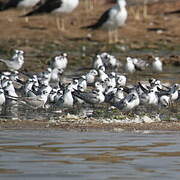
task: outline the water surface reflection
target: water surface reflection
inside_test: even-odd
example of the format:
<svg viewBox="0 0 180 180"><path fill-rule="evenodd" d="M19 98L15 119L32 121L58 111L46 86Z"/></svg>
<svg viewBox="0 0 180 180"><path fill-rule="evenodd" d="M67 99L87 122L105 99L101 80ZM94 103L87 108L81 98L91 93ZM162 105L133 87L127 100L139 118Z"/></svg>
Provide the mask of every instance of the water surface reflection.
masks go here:
<svg viewBox="0 0 180 180"><path fill-rule="evenodd" d="M119 133L111 132L67 132L51 130L42 130L38 131L26 130L4 130L0 132L0 178L5 179L78 179L162 179L166 179L173 178L178 179L180 170L179 166L180 162L179 155L180 157L180 140L178 132L154 132L150 133L136 132L123 132Z"/></svg>

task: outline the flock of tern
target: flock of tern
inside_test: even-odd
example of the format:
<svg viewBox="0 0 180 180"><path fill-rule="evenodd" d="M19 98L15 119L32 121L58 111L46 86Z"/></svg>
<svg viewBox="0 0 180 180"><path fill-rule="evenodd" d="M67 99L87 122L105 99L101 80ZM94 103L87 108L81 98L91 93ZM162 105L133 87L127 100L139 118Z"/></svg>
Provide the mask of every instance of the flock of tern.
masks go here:
<svg viewBox="0 0 180 180"><path fill-rule="evenodd" d="M152 106L160 108L167 107L180 99L180 84L174 84L167 86L157 79L151 78L146 82L139 82L135 84L128 84L128 78L138 69L148 68L152 67L152 71L159 73L162 69L162 63L160 58L156 57L151 65L141 59L129 57L127 57L127 61L124 67L125 73L119 73L118 69L122 68L122 63L115 57L105 52L97 55L94 58L92 69L78 77L73 77L69 80L65 80L63 73L67 69L68 61L68 57L66 53L60 53L60 55L53 57L49 64L49 66L45 71L38 73L30 74L19 71L24 63L24 52L21 50L15 50L14 56L9 60L0 59L0 61L4 63L8 67L9 71L1 72L0 79L0 106L2 107L17 106L20 102L35 109L41 108L48 109L55 108L59 109L76 107L77 104L83 106L89 105L94 107L100 104L106 103L110 107L114 107L122 111L131 111L139 106ZM23 74L24 79L20 78Z"/></svg>

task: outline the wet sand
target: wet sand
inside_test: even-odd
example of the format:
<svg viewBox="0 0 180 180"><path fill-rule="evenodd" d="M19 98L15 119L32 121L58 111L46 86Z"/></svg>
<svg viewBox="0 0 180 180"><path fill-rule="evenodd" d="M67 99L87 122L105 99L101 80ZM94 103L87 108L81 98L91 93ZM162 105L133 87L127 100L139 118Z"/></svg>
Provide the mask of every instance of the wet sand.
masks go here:
<svg viewBox="0 0 180 180"><path fill-rule="evenodd" d="M71 131L71 130L84 131L92 131L96 130L101 131L111 131L120 132L125 130L129 131L146 130L152 130L175 131L179 131L180 129L180 122L178 121L164 121L160 122L144 123L104 123L100 122L93 118L89 118L87 123L87 119L83 121L84 120L78 121L71 121L64 119L60 119L63 121L54 121L54 122L46 120L31 120L33 121L27 120L0 120L0 128L1 130L6 129L61 129Z"/></svg>

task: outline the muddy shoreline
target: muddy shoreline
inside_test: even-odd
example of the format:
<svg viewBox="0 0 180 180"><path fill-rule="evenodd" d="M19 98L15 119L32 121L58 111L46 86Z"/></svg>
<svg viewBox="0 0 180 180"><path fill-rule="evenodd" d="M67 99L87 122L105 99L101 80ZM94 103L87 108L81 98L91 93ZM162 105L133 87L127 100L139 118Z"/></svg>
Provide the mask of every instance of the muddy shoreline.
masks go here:
<svg viewBox="0 0 180 180"><path fill-rule="evenodd" d="M24 121L16 120L17 121L7 122L0 122L0 129L3 130L12 130L31 129L35 130L50 129L56 129L69 131L73 130L82 131L113 131L117 132L126 131L150 130L155 131L153 130L164 131L179 131L180 129L180 122L169 122L149 123L130 123L126 124L122 123L112 123L108 124L96 123L83 124L85 123L79 124L74 123L72 124L68 124L70 123L55 125L57 124L50 124L47 122L28 121Z"/></svg>
<svg viewBox="0 0 180 180"><path fill-rule="evenodd" d="M54 121L40 120L0 120L0 129L3 130L12 130L31 129L35 130L48 129L56 129L69 131L73 130L80 131L112 131L116 132L129 131L148 130L153 131L153 130L164 131L179 131L180 129L180 122L178 121L166 121L147 123L105 123L99 122L92 118L88 120L88 122L79 121L77 122L65 122L67 121L62 122L58 121L58 122Z"/></svg>

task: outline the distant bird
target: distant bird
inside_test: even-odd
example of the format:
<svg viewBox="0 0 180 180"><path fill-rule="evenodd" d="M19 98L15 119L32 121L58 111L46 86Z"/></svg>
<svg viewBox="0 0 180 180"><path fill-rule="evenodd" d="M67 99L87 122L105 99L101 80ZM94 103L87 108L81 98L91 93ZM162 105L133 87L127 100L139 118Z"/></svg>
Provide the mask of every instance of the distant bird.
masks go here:
<svg viewBox="0 0 180 180"><path fill-rule="evenodd" d="M25 104L30 107L34 109L43 108L45 108L45 105L48 99L49 91L48 93L45 89L44 91L42 91L40 95L32 97L16 97L16 100L21 102L21 103Z"/></svg>
<svg viewBox="0 0 180 180"><path fill-rule="evenodd" d="M126 84L127 79L126 76L118 74L116 76L116 86L118 87L127 85Z"/></svg>
<svg viewBox="0 0 180 180"><path fill-rule="evenodd" d="M170 97L168 98L172 101L176 101L179 97L179 89L180 85L178 84L174 84L174 85L170 87L166 87L168 88L167 92L166 90L163 90L159 88L158 90L160 91L160 95L165 95Z"/></svg>
<svg viewBox="0 0 180 180"><path fill-rule="evenodd" d="M152 105L158 105L158 96L156 91L155 88L153 88L149 89L145 87L139 82L138 84L140 89L144 92L140 94L142 95L140 96L141 100L142 103Z"/></svg>
<svg viewBox="0 0 180 180"><path fill-rule="evenodd" d="M94 30L101 28L107 30L108 32L108 39L109 43L117 42L118 40L118 33L117 28L124 25L127 18L128 12L127 14L126 5L126 1L124 0L117 0L117 4L103 13L103 14L95 24L84 27L82 28L86 28ZM113 39L113 33L114 35L114 42Z"/></svg>
<svg viewBox="0 0 180 180"><path fill-rule="evenodd" d="M99 76L99 80L102 81L106 81L104 80L108 79L108 75L100 68L105 66L100 66L98 70Z"/></svg>
<svg viewBox="0 0 180 180"><path fill-rule="evenodd" d="M162 72L163 68L163 66L162 62L159 57L155 57L155 59L152 64L152 68L154 72Z"/></svg>
<svg viewBox="0 0 180 180"><path fill-rule="evenodd" d="M55 68L60 70L61 68L62 70L66 69L68 62L67 54L66 53L62 53L58 56L56 56L51 60L50 64L51 68Z"/></svg>
<svg viewBox="0 0 180 180"><path fill-rule="evenodd" d="M150 65L145 61L139 58L132 58L134 64L136 69L137 70L141 71L146 69L147 65L148 66Z"/></svg>
<svg viewBox="0 0 180 180"><path fill-rule="evenodd" d="M122 66L121 62L114 57L115 56L108 54L110 53L105 52L103 53L101 53L100 56L102 60L103 64L104 65L106 69L116 70L121 66Z"/></svg>
<svg viewBox="0 0 180 180"><path fill-rule="evenodd" d="M5 63L7 67L8 67L10 71L16 71L18 70L23 66L24 62L24 55L23 57L24 52L21 50L15 50L15 53L11 59L9 60L0 59L1 62Z"/></svg>
<svg viewBox="0 0 180 180"><path fill-rule="evenodd" d="M115 96L113 98L113 102L116 103L124 98L124 95L123 88L121 87L116 89L118 90L115 92Z"/></svg>
<svg viewBox="0 0 180 180"><path fill-rule="evenodd" d="M135 72L136 71L135 66L133 62L133 59L131 57L127 57L126 61L127 61L125 65L125 70L127 73L131 73L131 74Z"/></svg>
<svg viewBox="0 0 180 180"><path fill-rule="evenodd" d="M88 84L93 84L95 81L95 79L98 74L98 73L95 69L91 69L86 75L86 79Z"/></svg>
<svg viewBox="0 0 180 180"><path fill-rule="evenodd" d="M129 111L133 109L139 105L140 101L138 95L137 95L133 93L129 94L125 97L119 101L113 104L113 106L114 106L119 109L125 111Z"/></svg>
<svg viewBox="0 0 180 180"><path fill-rule="evenodd" d="M73 95L81 99L87 103L90 104L99 104L104 102L105 98L104 94L98 89L96 89L91 92L84 92L76 91L76 89L73 93Z"/></svg>
<svg viewBox="0 0 180 180"><path fill-rule="evenodd" d="M69 87L67 87L66 89L65 87L64 93L58 101L57 100L56 106L59 107L73 107L74 103L74 101L72 93L74 90Z"/></svg>
<svg viewBox="0 0 180 180"><path fill-rule="evenodd" d="M56 14L56 15L60 14L64 14L72 12L78 5L79 4L79 0L46 0L42 3L39 3L39 5L35 6L35 9L26 14L21 17L25 17L30 16L41 14L48 13ZM64 23L63 19L61 17L61 22L59 22L59 19L57 15L56 21L57 25L57 29L60 30L65 30Z"/></svg>
<svg viewBox="0 0 180 180"><path fill-rule="evenodd" d="M102 61L102 59L100 55L96 55L96 56L93 63L93 67L97 70L100 69L98 68L104 65Z"/></svg>
<svg viewBox="0 0 180 180"><path fill-rule="evenodd" d="M58 85L60 81L60 75L62 75L62 71L60 68L60 70L56 68L54 68L53 70L52 68L50 79L51 85L54 84L55 86L59 86Z"/></svg>
<svg viewBox="0 0 180 180"><path fill-rule="evenodd" d="M0 90L0 110L1 108L1 107L5 102L6 99L4 93L4 91L1 87Z"/></svg>
<svg viewBox="0 0 180 180"><path fill-rule="evenodd" d="M83 75L78 79L78 86L79 86L84 90L88 89L87 88L87 82L86 77L87 76Z"/></svg>

